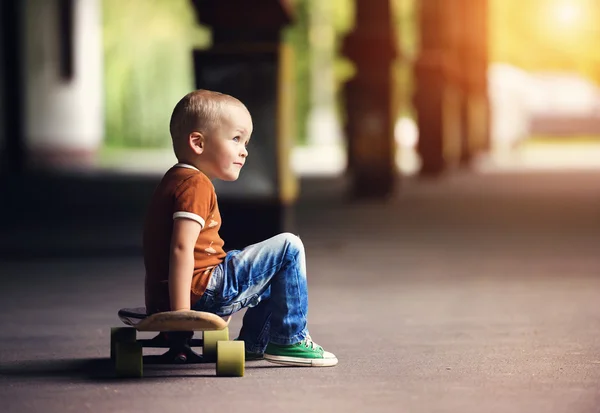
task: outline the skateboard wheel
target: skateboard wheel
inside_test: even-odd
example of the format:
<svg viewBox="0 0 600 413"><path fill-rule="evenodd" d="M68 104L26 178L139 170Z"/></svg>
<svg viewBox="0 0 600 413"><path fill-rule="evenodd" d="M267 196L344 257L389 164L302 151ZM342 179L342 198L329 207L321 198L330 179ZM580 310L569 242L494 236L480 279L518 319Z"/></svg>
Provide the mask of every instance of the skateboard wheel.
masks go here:
<svg viewBox="0 0 600 413"><path fill-rule="evenodd" d="M115 372L118 377L143 377L143 355L142 344L135 342L117 342L115 346Z"/></svg>
<svg viewBox="0 0 600 413"><path fill-rule="evenodd" d="M214 330L204 331L203 336L203 356L205 360L209 362L213 362L217 361L217 342L221 341L225 341L229 340L229 331L227 327L221 330Z"/></svg>
<svg viewBox="0 0 600 413"><path fill-rule="evenodd" d="M243 377L245 368L245 346L243 341L219 341L217 344L217 359L216 372L217 376L238 377Z"/></svg>
<svg viewBox="0 0 600 413"><path fill-rule="evenodd" d="M112 361L116 360L115 359L115 351L116 343L132 343L136 341L136 329L132 327L112 327L111 330L110 356Z"/></svg>

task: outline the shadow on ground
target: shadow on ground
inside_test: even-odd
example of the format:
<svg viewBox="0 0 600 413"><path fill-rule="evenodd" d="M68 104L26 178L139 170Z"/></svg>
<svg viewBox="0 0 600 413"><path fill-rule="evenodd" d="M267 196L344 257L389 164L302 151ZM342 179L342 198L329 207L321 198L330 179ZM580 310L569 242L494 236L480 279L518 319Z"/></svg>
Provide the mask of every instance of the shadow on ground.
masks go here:
<svg viewBox="0 0 600 413"><path fill-rule="evenodd" d="M49 361L35 360L29 360L2 364L0 368L0 375L5 378L20 379L27 381L33 380L62 379L69 381L76 380L87 380L95 382L108 382L113 383L123 381L130 381L135 379L115 377L113 362L108 358L85 358L70 360L66 359ZM195 363L183 365L166 364L158 362L158 356L144 356L144 380L153 379L201 377L211 377L218 378L215 373L215 363ZM246 369L255 368L280 368L279 366L263 363L259 366L255 363L251 365L246 364Z"/></svg>

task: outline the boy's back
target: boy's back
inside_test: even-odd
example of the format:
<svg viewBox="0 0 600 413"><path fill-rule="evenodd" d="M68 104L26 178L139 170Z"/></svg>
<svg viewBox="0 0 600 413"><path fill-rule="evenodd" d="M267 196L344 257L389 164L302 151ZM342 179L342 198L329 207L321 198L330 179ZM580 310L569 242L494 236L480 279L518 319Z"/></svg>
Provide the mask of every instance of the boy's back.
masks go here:
<svg viewBox="0 0 600 413"><path fill-rule="evenodd" d="M214 266L222 262L226 254L223 249L224 243L218 233L221 223L221 219L213 185L205 175L190 165L178 164L166 172L152 196L144 226L143 244L144 260L146 270L145 295L147 312L151 313L170 310L169 289L168 285L171 239L174 217L182 216L200 222L202 228L194 249L194 272L192 280L191 303L195 302L204 292Z"/></svg>

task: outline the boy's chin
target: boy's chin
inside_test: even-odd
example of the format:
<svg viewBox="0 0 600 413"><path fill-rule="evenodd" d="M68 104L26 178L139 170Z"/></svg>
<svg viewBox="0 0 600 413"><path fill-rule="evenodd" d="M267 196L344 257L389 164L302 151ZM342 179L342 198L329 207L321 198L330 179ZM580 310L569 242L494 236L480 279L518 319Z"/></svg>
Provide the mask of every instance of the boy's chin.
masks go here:
<svg viewBox="0 0 600 413"><path fill-rule="evenodd" d="M239 178L239 174L234 176L235 175L226 176L221 179L224 181L231 182L235 181Z"/></svg>

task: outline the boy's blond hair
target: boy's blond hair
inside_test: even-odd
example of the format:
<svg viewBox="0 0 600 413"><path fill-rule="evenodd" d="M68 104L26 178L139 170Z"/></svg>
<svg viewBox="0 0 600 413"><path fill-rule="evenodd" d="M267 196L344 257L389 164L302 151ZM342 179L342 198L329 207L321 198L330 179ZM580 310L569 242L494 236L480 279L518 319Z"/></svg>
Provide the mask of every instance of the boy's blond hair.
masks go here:
<svg viewBox="0 0 600 413"><path fill-rule="evenodd" d="M191 92L184 96L176 105L171 116L170 123L170 133L172 138L175 154L178 155L186 141L190 133L197 131L203 134L208 134L219 122L226 104L238 104L245 107L239 99L223 93L208 90L200 89Z"/></svg>

